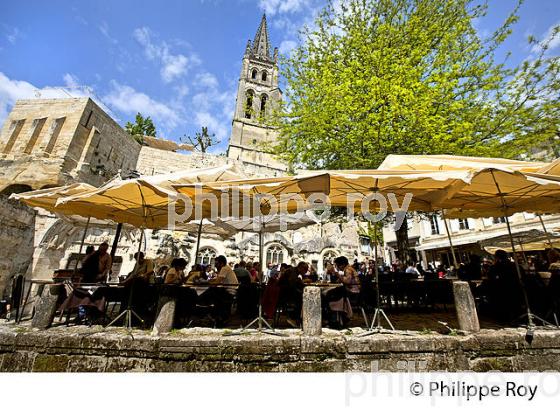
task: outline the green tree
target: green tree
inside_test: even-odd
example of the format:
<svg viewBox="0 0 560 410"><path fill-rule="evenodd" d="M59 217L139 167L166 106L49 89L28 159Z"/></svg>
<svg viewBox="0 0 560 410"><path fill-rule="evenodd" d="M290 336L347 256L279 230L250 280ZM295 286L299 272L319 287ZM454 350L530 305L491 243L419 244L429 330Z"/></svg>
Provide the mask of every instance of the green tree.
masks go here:
<svg viewBox="0 0 560 410"><path fill-rule="evenodd" d="M388 154L453 154L487 156L518 156L526 147L541 144L558 135L558 60L547 56L545 52L515 68L507 60L496 62L496 51L512 31L521 1L496 31L483 40L472 23L486 15L488 5L468 0L349 0L330 4L318 14L314 27L302 30L301 43L283 63L283 74L287 83L286 102L276 114L275 123L282 133L276 152L293 166L317 169L376 168ZM407 259L406 222L398 233L399 253Z"/></svg>
<svg viewBox="0 0 560 410"><path fill-rule="evenodd" d="M195 133L195 137L189 137L191 136L186 137L186 142L192 145L196 149L204 154L211 146L215 146L221 142L215 138L215 134L210 135L208 131L208 127L203 126L200 132Z"/></svg>
<svg viewBox="0 0 560 410"><path fill-rule="evenodd" d="M137 113L135 117L135 123L127 122L125 128L126 132L133 136L138 142L142 143L144 135L145 136L157 137L157 132L154 124L152 120L149 116L145 117L141 113Z"/></svg>

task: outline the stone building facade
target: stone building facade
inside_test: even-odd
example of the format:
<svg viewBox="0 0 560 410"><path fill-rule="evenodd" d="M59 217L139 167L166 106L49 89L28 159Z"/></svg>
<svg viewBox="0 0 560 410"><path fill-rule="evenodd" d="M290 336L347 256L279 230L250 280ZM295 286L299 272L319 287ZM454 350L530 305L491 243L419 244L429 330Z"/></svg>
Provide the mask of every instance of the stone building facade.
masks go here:
<svg viewBox="0 0 560 410"><path fill-rule="evenodd" d="M450 245L443 219L438 215L425 216L413 215L408 221L408 233L412 260L419 262L426 268L430 264L436 266L440 263L449 267L453 265L453 259ZM490 256L485 249L484 244L490 242L491 238L502 237L508 235L505 218L481 218L449 219L447 224L458 263L468 263L471 255ZM540 231L544 233L538 214L524 212L512 215L509 219L513 235L521 234L530 231ZM383 236L385 241L384 252L384 259L388 264L397 261L397 240L393 224L389 224L383 231ZM560 235L560 215L543 215L542 217L548 232L552 235ZM523 250L523 244L519 244L516 239L515 245L518 252Z"/></svg>
<svg viewBox="0 0 560 410"><path fill-rule="evenodd" d="M18 100L5 122L0 135L0 192L4 194L32 189L64 185L76 181L86 182L97 186L119 172L126 173L135 170L141 146L133 139L102 109L92 100L88 98Z"/></svg>

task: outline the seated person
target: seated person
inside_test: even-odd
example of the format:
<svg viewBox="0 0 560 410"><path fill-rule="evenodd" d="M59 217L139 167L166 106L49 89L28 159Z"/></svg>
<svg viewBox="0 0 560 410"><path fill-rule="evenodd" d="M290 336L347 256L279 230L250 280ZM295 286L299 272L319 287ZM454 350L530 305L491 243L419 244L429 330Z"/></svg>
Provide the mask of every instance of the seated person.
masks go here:
<svg viewBox="0 0 560 410"><path fill-rule="evenodd" d="M253 282L259 282L260 266L261 265L257 262L254 262L252 265L251 269L249 269L249 272Z"/></svg>
<svg viewBox="0 0 560 410"><path fill-rule="evenodd" d="M164 284L173 285L182 285L185 281L185 277L184 272L187 266L187 261L183 258L175 258L171 263L170 269L169 269L164 277Z"/></svg>
<svg viewBox="0 0 560 410"><path fill-rule="evenodd" d="M205 282L207 281L207 277L206 276L205 271L202 266L203 265L197 264L196 263L188 274L185 280L185 283L190 284Z"/></svg>
<svg viewBox="0 0 560 410"><path fill-rule="evenodd" d="M344 284L346 289L350 292L355 294L359 294L359 280L357 272L354 267L349 265L348 259L344 255L336 258L334 262L336 266L339 271L344 272L340 279L340 281Z"/></svg>
<svg viewBox="0 0 560 410"><path fill-rule="evenodd" d="M414 262L410 261L405 271L406 275L410 278L417 278L420 276L420 272L418 270L414 265Z"/></svg>
<svg viewBox="0 0 560 410"><path fill-rule="evenodd" d="M327 291L324 298L324 308L328 314L329 323L331 327L336 327L345 326L350 322L353 312L347 297L352 296L358 297L360 291L358 274L354 267L350 265L348 260L344 255L336 258L334 262L337 269L343 273L339 278L338 282L344 285ZM336 315L337 311L343 315Z"/></svg>
<svg viewBox="0 0 560 410"><path fill-rule="evenodd" d="M284 270L281 274L278 281L279 292L278 299L278 304L283 307L291 307L292 309L288 310L288 322L291 326L298 327L297 323L301 317L301 312L303 297L303 289L304 285L301 277L307 273L309 268L307 263L302 261L298 263L297 267L290 267Z"/></svg>
<svg viewBox="0 0 560 410"><path fill-rule="evenodd" d="M99 247L98 250L93 252L85 257L82 263L81 273L82 277L82 283L94 283L105 282L112 266L112 259L108 251L109 246L107 242L103 242Z"/></svg>
<svg viewBox="0 0 560 410"><path fill-rule="evenodd" d="M234 272L239 282L239 283L243 283L246 284L251 282L254 281L254 280L250 273L246 268L246 261L242 261L235 265Z"/></svg>
<svg viewBox="0 0 560 410"><path fill-rule="evenodd" d="M205 305L214 305L213 315L217 326L222 326L229 317L233 298L236 292L236 288L239 283L233 270L228 264L225 256L220 255L215 258L215 267L218 272L216 277L209 280L208 284L219 285L231 285L225 287L219 286L209 287L199 298L200 304Z"/></svg>
<svg viewBox="0 0 560 410"><path fill-rule="evenodd" d="M145 257L144 252L138 252L134 254L134 258L136 261L135 265L133 269L129 274L123 283L123 285L127 285L129 283L134 280L140 280L146 283L150 283L153 277L154 273L154 264L152 260Z"/></svg>
<svg viewBox="0 0 560 410"><path fill-rule="evenodd" d="M302 279L304 282L305 283L314 283L318 281L319 279L318 275L314 268L311 266L309 266L308 271L303 275Z"/></svg>
<svg viewBox="0 0 560 410"><path fill-rule="evenodd" d="M327 261L325 273L325 278L331 283L338 283L339 279L339 275L334 266L334 265Z"/></svg>

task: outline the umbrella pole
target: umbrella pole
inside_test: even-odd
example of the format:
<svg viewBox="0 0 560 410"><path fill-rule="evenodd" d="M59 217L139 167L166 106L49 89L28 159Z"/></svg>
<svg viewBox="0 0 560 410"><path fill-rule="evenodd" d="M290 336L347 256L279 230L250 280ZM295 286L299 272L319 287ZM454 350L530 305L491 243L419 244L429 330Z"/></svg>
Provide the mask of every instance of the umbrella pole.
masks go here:
<svg viewBox="0 0 560 410"><path fill-rule="evenodd" d="M119 321L122 318L124 318L123 326L127 328L128 332L132 330L132 320L133 316L140 321L141 324L144 325L144 321L132 308L132 301L134 290L134 281L130 285L130 289L127 304L127 308L105 327L108 327ZM144 230L142 227L139 232L141 233L137 252L136 263L136 267L138 267L142 245L144 238Z"/></svg>
<svg viewBox="0 0 560 410"><path fill-rule="evenodd" d="M80 247L79 246L78 256L74 269L74 275L77 273L78 265L80 261L80 257L82 252L85 241L86 236L88 231L91 217L88 217L87 220L81 240Z"/></svg>
<svg viewBox="0 0 560 410"><path fill-rule="evenodd" d="M551 249L553 248L551 237L545 225L541 214L538 214L539 220L547 238L548 243Z"/></svg>
<svg viewBox="0 0 560 410"><path fill-rule="evenodd" d="M377 258L377 229L378 231L377 220L374 223L374 261L375 279L377 288L376 295L376 303L377 303L372 320L371 325L368 331L358 336L363 337L375 334L386 332L394 332L395 329L392 323L381 307L380 289L379 274ZM391 330L383 328L382 323L382 319L385 319Z"/></svg>
<svg viewBox="0 0 560 410"><path fill-rule="evenodd" d="M198 228L197 236L197 240L196 249L194 257L194 263L193 265L197 263L197 260L200 248L201 237L203 222L203 218L201 218Z"/></svg>
<svg viewBox="0 0 560 410"><path fill-rule="evenodd" d="M528 330L532 331L533 327L534 329L533 315L530 309L528 297L523 283L521 271L519 264L517 260L515 246L510 224L509 219L506 213L504 212L506 224L510 241L510 243L513 255L514 263L516 270L518 278L522 290L525 306L526 304L526 313L522 316L527 316L528 324Z"/></svg>
<svg viewBox="0 0 560 410"><path fill-rule="evenodd" d="M118 223L116 229L115 236L113 241L111 250L110 254L112 263L114 263L115 259L115 257L122 230L123 225L122 223ZM108 278L107 277L107 282L108 282L111 276L110 274ZM112 270L112 266L111 269L111 274L113 273Z"/></svg>
<svg viewBox="0 0 560 410"><path fill-rule="evenodd" d="M455 268L458 269L458 263L457 261L455 252L451 237L450 232L447 221L448 220L444 217L442 217L445 227L452 255L453 263Z"/></svg>

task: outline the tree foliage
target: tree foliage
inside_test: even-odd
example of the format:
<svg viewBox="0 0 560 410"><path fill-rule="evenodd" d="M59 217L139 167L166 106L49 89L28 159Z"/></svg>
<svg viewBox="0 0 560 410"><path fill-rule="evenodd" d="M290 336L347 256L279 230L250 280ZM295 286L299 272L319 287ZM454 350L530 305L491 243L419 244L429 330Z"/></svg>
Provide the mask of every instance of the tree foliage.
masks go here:
<svg viewBox="0 0 560 410"><path fill-rule="evenodd" d="M125 128L126 132L133 136L142 144L143 137L146 136L157 137L157 132L152 120L148 115L145 119L141 113L137 113L135 117L135 123L127 122Z"/></svg>
<svg viewBox="0 0 560 410"><path fill-rule="evenodd" d="M203 153L207 152L208 149L212 146L214 146L220 143L220 141L216 139L215 134L210 135L208 131L208 127L203 126L200 132L195 133L195 137L186 137L186 141L199 151Z"/></svg>
<svg viewBox="0 0 560 410"><path fill-rule="evenodd" d="M453 154L487 156L518 156L531 148L554 140L559 135L558 58L547 57L547 44L533 40L533 47L541 49L541 53L513 68L508 60L496 62L496 51L511 33L517 19L518 5L495 32L482 39L473 24L487 13L487 5L467 0L349 0L329 4L318 16L313 27L303 31L301 43L284 62L283 73L287 83L287 102L277 114L276 123L282 133L277 152L296 167L341 169L346 168L376 168L388 154Z"/></svg>

